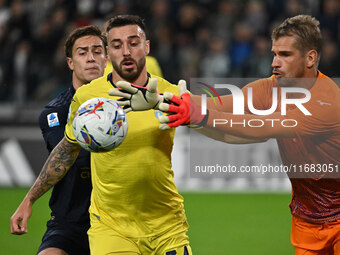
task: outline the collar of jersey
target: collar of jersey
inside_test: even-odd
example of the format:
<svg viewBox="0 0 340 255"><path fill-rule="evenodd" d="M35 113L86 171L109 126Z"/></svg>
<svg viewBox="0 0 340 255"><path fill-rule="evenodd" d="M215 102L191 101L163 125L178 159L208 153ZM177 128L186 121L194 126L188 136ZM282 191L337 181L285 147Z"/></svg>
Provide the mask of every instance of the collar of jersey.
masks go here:
<svg viewBox="0 0 340 255"><path fill-rule="evenodd" d="M74 95L76 90L75 89L73 85L74 84L71 84L70 89L71 93Z"/></svg>
<svg viewBox="0 0 340 255"><path fill-rule="evenodd" d="M107 77L107 81L109 81L113 87L117 88L117 87L112 81L112 72L108 74ZM151 76L147 71L147 79L146 83L141 87L146 87L149 82L149 80L151 77Z"/></svg>

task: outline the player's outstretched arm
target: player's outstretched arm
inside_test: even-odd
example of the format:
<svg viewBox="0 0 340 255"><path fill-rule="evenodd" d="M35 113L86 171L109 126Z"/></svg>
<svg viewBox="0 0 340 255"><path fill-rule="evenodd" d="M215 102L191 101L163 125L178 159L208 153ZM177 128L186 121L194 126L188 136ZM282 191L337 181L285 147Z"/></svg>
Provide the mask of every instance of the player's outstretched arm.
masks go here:
<svg viewBox="0 0 340 255"><path fill-rule="evenodd" d="M191 100L191 96L187 89L185 80L181 80L178 85L179 93L181 96L180 98L176 96L171 93L165 92L164 95L164 99L171 102L169 103L161 103L159 107L160 110L166 113L170 113L170 115L164 115L160 116L159 120L161 124L160 127L161 130L165 130L182 125L186 125L190 127L194 127L196 131L202 134L215 140L221 141L226 143L239 144L258 143L267 141L267 139L247 138L231 135L226 132L214 129L208 127L204 127L205 124L209 115L209 110L206 115L201 115L201 108L192 101Z"/></svg>
<svg viewBox="0 0 340 255"><path fill-rule="evenodd" d="M40 173L35 182L29 191L24 199L10 219L11 231L12 235L13 234L19 235L27 233L27 222L30 217L32 213L32 207L35 201L41 197L44 194L59 181L60 181L67 172L71 166L72 166L78 155L80 150L80 145L71 143L64 138L60 142L54 149L51 153L44 165Z"/></svg>
<svg viewBox="0 0 340 255"><path fill-rule="evenodd" d="M122 106L125 112L134 111L140 111L152 109L158 109L159 104L163 101L163 97L158 94L157 86L158 78L151 78L149 83L147 87L142 87L135 85L125 81L120 81L115 85L119 88L109 89L108 94L112 96L122 97L122 99L118 100L118 104Z"/></svg>

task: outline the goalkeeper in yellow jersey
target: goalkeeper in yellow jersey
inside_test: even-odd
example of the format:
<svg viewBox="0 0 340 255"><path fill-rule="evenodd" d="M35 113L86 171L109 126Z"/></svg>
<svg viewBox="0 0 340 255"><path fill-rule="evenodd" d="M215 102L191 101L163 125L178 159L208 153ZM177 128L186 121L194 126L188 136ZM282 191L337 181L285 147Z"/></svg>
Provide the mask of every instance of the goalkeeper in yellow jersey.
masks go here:
<svg viewBox="0 0 340 255"><path fill-rule="evenodd" d="M74 95L70 108L70 117L65 129L65 137L51 153L35 183L27 195L21 206L21 210L28 214L32 212L32 204L42 195L65 175L79 153L80 148L75 139L72 129L72 123L74 115L80 105L89 99L95 97L105 97L113 99L119 99L120 93L124 94L125 87L130 92L135 89L133 104L131 100L125 100L125 109L129 123L129 130L123 143L112 151L101 153L91 153L91 170L93 190L91 196L90 215L91 227L88 232L91 254L98 255L110 254L121 255L192 255L187 234L188 226L183 205L183 198L179 194L174 182L171 167L171 153L173 144L174 130L162 131L158 130L158 106L162 98L157 92L169 91L176 94L178 90L176 86L159 77L149 74L146 69L145 60L150 48L149 42L146 38L144 24L140 17L129 15L119 15L110 19L106 29L108 45L107 50L113 66L113 72L79 88ZM148 111L128 111L131 110L146 110L141 108L147 101L148 105ZM129 84L139 85L139 90ZM117 86L124 88L118 92Z"/></svg>

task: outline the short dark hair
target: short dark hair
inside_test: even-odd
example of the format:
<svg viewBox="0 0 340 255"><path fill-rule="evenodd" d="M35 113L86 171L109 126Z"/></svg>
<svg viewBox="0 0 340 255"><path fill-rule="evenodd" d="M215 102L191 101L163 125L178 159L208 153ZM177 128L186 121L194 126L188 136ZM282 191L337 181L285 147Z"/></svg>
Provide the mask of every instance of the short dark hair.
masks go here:
<svg viewBox="0 0 340 255"><path fill-rule="evenodd" d="M100 38L103 43L104 49L106 52L106 48L107 42L106 37L102 34L101 30L96 26L91 25L89 26L81 27L74 30L70 33L66 40L64 47L66 57L68 57L72 58L72 51L75 41L80 38L86 36L96 36Z"/></svg>
<svg viewBox="0 0 340 255"><path fill-rule="evenodd" d="M273 30L272 35L272 40L276 40L284 36L294 36L297 41L297 49L299 49L301 53L305 54L308 50L314 50L318 53L318 57L320 57L321 50L322 46L322 38L319 26L319 21L313 17L309 15L299 15L287 19L280 25Z"/></svg>
<svg viewBox="0 0 340 255"><path fill-rule="evenodd" d="M112 28L116 27L120 27L128 25L136 25L140 27L143 31L145 35L146 33L146 27L144 22L142 18L136 15L118 15L111 18L107 21L106 31L106 35Z"/></svg>

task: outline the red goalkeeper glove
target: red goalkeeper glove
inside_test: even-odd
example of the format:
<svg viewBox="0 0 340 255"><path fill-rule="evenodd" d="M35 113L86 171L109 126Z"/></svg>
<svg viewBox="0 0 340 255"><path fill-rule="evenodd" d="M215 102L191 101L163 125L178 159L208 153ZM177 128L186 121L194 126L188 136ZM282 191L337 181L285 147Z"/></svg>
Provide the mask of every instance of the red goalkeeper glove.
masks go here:
<svg viewBox="0 0 340 255"><path fill-rule="evenodd" d="M190 99L190 94L186 87L186 83L184 80L180 80L178 86L180 97L168 92L164 92L164 99L171 103L162 103L159 105L159 109L164 112L169 113L169 115L164 115L160 116L159 120L161 124L159 128L162 130L165 130L182 125L186 125L192 128L198 128L204 126L207 121L208 117L208 110L206 115L201 115L201 108L192 101Z"/></svg>

